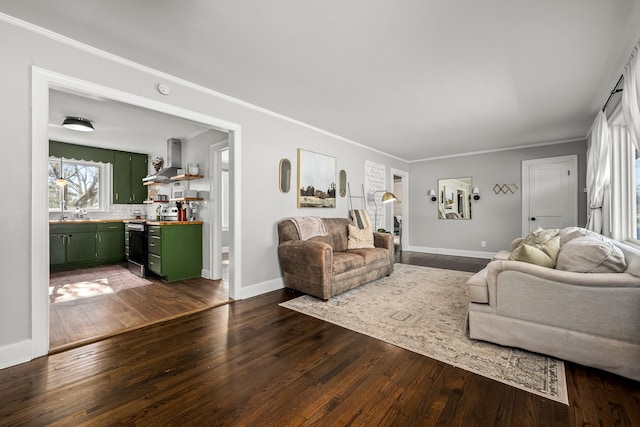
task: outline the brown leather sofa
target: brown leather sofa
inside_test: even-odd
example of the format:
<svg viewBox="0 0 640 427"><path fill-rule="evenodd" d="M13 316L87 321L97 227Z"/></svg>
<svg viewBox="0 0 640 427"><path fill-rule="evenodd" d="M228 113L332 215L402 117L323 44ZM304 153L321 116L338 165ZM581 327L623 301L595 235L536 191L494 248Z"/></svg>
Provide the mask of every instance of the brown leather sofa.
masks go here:
<svg viewBox="0 0 640 427"><path fill-rule="evenodd" d="M333 296L383 276L388 276L393 271L394 257L394 246L393 235L386 233L374 233L374 248L348 249L348 225L351 221L344 218L323 218L329 234L325 236L314 237L308 240L300 240L297 228L291 220L287 219L278 223L279 246L278 253L286 287L326 300Z"/></svg>

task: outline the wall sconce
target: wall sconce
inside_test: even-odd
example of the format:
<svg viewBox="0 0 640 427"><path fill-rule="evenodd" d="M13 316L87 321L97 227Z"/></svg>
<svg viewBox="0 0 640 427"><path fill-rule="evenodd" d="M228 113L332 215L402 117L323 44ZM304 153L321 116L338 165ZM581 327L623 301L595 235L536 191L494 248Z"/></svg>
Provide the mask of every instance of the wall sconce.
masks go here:
<svg viewBox="0 0 640 427"><path fill-rule="evenodd" d="M478 201L480 198L479 191L478 187L473 187L472 191L473 199L474 201Z"/></svg>
<svg viewBox="0 0 640 427"><path fill-rule="evenodd" d="M434 189L432 189L428 191L428 196L429 196L432 203L435 203L437 199L437 197Z"/></svg>

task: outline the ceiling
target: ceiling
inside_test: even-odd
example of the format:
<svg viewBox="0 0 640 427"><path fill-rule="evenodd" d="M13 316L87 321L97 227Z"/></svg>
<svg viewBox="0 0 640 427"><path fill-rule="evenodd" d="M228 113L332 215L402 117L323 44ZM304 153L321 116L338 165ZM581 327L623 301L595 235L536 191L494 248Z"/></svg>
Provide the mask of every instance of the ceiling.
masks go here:
<svg viewBox="0 0 640 427"><path fill-rule="evenodd" d="M170 115L111 100L50 89L49 104L49 139L53 140L90 146L145 153L165 152L168 138L188 139L193 138L207 131L218 132L200 124ZM92 122L95 132L78 132L64 128L60 125L66 117L80 117Z"/></svg>
<svg viewBox="0 0 640 427"><path fill-rule="evenodd" d="M530 2L459 0L366 0L307 2L289 0L251 1L241 0L191 1L126 0L2 0L0 11L95 47L292 118L409 161L585 137L592 122L619 77L640 35L640 2L633 0L538 0Z"/></svg>

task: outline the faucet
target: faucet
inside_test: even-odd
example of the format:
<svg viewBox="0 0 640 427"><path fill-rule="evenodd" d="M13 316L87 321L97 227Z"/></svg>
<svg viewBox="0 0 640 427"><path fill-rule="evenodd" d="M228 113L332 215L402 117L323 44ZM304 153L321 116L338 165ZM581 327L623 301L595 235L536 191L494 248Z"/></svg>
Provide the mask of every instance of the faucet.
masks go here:
<svg viewBox="0 0 640 427"><path fill-rule="evenodd" d="M65 200L61 197L60 201L60 207L61 215L60 220L64 220L68 218L64 216L64 212L65 204L66 204ZM62 196L62 190L61 192L61 196Z"/></svg>

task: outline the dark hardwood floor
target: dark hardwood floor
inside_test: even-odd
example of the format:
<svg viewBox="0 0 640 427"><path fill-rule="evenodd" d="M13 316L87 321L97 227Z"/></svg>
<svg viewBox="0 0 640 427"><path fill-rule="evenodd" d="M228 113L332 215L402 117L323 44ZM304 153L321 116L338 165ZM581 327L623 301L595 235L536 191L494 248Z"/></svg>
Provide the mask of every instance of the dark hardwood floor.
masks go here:
<svg viewBox="0 0 640 427"><path fill-rule="evenodd" d="M566 364L570 406L564 405L393 346L369 337L278 306L280 302L298 296L294 292L280 290L126 333L0 371L0 425L199 425L260 426L330 425L465 426L640 426L640 383L604 372L570 363ZM475 270L480 261L406 253L401 254L402 261L449 268L466 266L467 270Z"/></svg>

